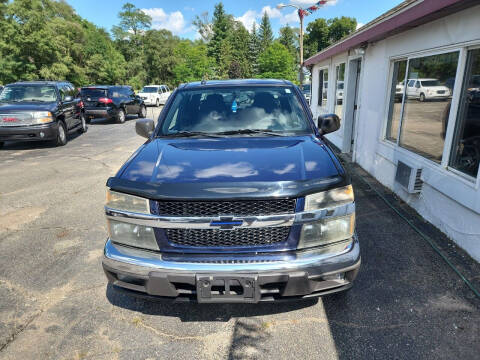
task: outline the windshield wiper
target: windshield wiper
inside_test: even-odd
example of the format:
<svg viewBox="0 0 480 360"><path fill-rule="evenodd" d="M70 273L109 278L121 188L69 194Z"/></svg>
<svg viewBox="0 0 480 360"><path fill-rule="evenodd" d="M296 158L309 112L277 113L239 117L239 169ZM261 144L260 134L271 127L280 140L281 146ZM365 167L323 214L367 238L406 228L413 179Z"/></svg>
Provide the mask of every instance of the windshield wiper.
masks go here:
<svg viewBox="0 0 480 360"><path fill-rule="evenodd" d="M221 135L226 135L245 134L260 134L272 136L283 136L282 134L277 132L273 132L267 129L240 129L238 130L233 130L221 132L216 133L216 134Z"/></svg>
<svg viewBox="0 0 480 360"><path fill-rule="evenodd" d="M211 137L217 138L222 136L212 133L201 132L195 131L179 131L179 132L168 134L163 134L159 136L162 137L192 137L196 136Z"/></svg>

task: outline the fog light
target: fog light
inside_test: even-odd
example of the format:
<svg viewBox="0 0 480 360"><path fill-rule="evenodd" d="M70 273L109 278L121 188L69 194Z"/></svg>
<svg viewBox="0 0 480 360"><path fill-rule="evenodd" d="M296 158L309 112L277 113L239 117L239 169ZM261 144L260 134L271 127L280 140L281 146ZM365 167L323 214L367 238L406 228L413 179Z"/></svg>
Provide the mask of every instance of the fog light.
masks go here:
<svg viewBox="0 0 480 360"><path fill-rule="evenodd" d="M41 134L39 134L41 138L42 138L46 135L42 132L39 133Z"/></svg>
<svg viewBox="0 0 480 360"><path fill-rule="evenodd" d="M338 273L336 274L323 276L323 279L327 281L332 280L344 280L345 278L345 273Z"/></svg>

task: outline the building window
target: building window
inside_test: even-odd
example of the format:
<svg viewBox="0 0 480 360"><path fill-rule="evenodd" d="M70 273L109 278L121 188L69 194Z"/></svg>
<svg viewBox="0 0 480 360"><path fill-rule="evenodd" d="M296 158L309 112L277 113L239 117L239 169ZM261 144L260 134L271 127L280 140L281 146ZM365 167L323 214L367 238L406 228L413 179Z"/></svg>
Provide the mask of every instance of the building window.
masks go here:
<svg viewBox="0 0 480 360"><path fill-rule="evenodd" d="M466 174L473 177L477 177L480 158L480 49L476 49L468 51L465 73L459 103L457 118L455 128L449 165L453 168ZM445 121L445 130L447 123Z"/></svg>
<svg viewBox="0 0 480 360"><path fill-rule="evenodd" d="M400 60L393 63L393 73L390 94L390 100L388 116L386 136L387 139L396 142L398 134L405 87L405 81L407 64L407 60Z"/></svg>
<svg viewBox="0 0 480 360"><path fill-rule="evenodd" d="M318 99L318 105L324 107L328 106L327 105L328 84L328 69L323 69L319 71L319 78Z"/></svg>
<svg viewBox="0 0 480 360"><path fill-rule="evenodd" d="M341 117L343 109L344 89L345 67L345 63L342 63L336 66L336 83L335 90L336 88L335 97L335 114L336 114Z"/></svg>

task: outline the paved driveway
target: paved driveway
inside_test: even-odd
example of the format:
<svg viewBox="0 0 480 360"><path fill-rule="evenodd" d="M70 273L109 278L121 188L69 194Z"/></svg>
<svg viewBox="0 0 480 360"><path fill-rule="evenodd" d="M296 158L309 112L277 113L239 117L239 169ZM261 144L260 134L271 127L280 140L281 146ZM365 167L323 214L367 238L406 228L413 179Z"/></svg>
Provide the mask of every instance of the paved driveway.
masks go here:
<svg viewBox="0 0 480 360"><path fill-rule="evenodd" d="M480 302L458 277L422 239L357 177L366 175L357 169L354 179L357 204L357 228L362 248L362 268L354 288L346 294L306 302L256 305L216 305L174 304L137 300L116 293L108 286L101 268L102 249L106 235L103 207L106 181L144 140L134 133L134 119L122 125L96 122L90 125L88 133L71 139L67 146L60 148L28 144L7 145L0 153L0 359L247 359L252 358L377 359L472 359L480 355ZM391 200L438 243L449 258L479 288L480 267L439 233L416 217L414 213L387 193Z"/></svg>

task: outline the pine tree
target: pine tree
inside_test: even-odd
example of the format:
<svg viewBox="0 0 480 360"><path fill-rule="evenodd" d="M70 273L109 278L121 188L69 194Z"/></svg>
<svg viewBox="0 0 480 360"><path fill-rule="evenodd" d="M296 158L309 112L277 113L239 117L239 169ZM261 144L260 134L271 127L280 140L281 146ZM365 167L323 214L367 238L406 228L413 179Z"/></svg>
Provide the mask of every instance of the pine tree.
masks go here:
<svg viewBox="0 0 480 360"><path fill-rule="evenodd" d="M258 37L259 37L261 52L264 52L273 42L273 34L269 18L266 12L264 12L259 29Z"/></svg>
<svg viewBox="0 0 480 360"><path fill-rule="evenodd" d="M252 76L256 76L258 73L258 59L260 52L260 43L257 32L256 24L254 21L253 23L250 35L249 44L249 61L251 65Z"/></svg>

